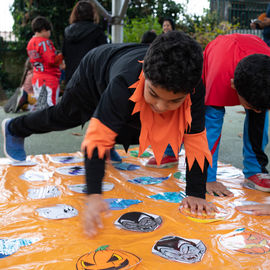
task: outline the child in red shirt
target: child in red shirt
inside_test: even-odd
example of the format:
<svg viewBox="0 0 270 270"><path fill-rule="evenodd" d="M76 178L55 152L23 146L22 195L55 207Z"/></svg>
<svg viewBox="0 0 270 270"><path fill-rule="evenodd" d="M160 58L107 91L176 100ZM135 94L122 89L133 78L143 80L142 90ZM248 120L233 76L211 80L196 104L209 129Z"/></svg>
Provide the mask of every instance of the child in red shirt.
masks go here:
<svg viewBox="0 0 270 270"><path fill-rule="evenodd" d="M47 102L48 106L52 106L56 104L59 96L60 87L59 82L60 76L61 74L59 66L63 64L63 58L62 54L57 54L56 50L52 42L49 38L51 34L52 27L49 21L45 17L39 16L32 21L32 29L35 34L30 40L27 46L27 52L31 62L34 68L32 81L34 94L35 98L38 99L42 86L46 86L47 96Z"/></svg>

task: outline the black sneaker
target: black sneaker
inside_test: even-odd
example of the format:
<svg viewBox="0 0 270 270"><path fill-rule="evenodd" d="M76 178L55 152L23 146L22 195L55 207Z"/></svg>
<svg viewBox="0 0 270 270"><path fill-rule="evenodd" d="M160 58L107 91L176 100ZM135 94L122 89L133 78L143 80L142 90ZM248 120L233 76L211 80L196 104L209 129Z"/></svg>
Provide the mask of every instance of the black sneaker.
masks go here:
<svg viewBox="0 0 270 270"><path fill-rule="evenodd" d="M21 98L22 94L21 88L17 88L13 95L11 96L7 102L3 107L3 108L6 113L10 113L11 112L15 113L15 111L18 101Z"/></svg>
<svg viewBox="0 0 270 270"><path fill-rule="evenodd" d="M19 95L18 96L15 108L14 109L15 114L17 112L26 104L28 104L28 96L27 92L25 92L22 88L21 91Z"/></svg>

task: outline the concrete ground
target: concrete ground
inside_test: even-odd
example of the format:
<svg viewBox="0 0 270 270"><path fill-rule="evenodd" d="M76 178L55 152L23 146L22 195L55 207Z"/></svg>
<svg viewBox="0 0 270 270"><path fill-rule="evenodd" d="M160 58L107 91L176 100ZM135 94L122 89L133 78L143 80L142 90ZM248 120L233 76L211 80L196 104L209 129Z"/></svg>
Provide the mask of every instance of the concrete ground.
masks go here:
<svg viewBox="0 0 270 270"><path fill-rule="evenodd" d="M47 134L37 135L33 135L25 140L25 148L28 155L63 153L68 153L75 152L80 150L80 145L83 139L83 135L86 131L87 125L83 128L79 127L65 131L53 132ZM219 156L219 160L225 163L229 163L238 168L243 168L242 161L242 143L243 125L245 114L243 114L244 110L241 106L236 106L234 107L227 107L225 116L222 136ZM6 114L0 105L0 119L1 123L4 118L12 118L22 114ZM4 157L3 152L3 145L2 133L0 136L0 157ZM266 153L270 158L270 144L266 149ZM270 171L270 165L267 166L268 170ZM270 128L269 130L269 137L270 135Z"/></svg>

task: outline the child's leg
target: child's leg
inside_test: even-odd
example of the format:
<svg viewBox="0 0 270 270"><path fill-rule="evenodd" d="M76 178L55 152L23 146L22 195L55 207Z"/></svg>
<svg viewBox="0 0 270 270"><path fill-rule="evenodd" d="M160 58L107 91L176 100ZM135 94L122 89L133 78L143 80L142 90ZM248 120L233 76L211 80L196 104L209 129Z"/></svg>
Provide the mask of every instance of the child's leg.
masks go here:
<svg viewBox="0 0 270 270"><path fill-rule="evenodd" d="M161 161L161 163L162 164L158 165L157 164L155 157L150 158L145 165L145 166L149 167L160 168L165 168L171 165L179 164L178 163L178 155L176 158L175 155L169 143L164 153L164 155Z"/></svg>
<svg viewBox="0 0 270 270"><path fill-rule="evenodd" d="M43 89L45 86L46 92L46 101L49 107L57 104L59 96L60 91L60 87L58 78L53 76L48 76L45 78L43 77L36 79L35 83L33 85L34 97L38 100Z"/></svg>
<svg viewBox="0 0 270 270"><path fill-rule="evenodd" d="M60 85L58 81L53 81L55 82L50 82L50 84L48 85L46 85L47 95L47 104L50 106L56 105L58 101L60 90Z"/></svg>
<svg viewBox="0 0 270 270"><path fill-rule="evenodd" d="M15 136L24 138L29 136L33 134L39 134L46 133L52 131L57 131L64 130L78 126L84 124L81 119L81 111L79 107L75 105L73 100L73 96L67 94L62 99L57 105L50 108L20 116L12 119L9 125L9 129L11 133ZM90 109L89 107L89 117L91 117Z"/></svg>
<svg viewBox="0 0 270 270"><path fill-rule="evenodd" d="M111 161L116 163L120 163L122 162L122 158L121 157L117 152L114 147L110 150L110 159Z"/></svg>
<svg viewBox="0 0 270 270"><path fill-rule="evenodd" d="M5 119L2 123L2 129L4 140L4 152L6 156L15 161L25 160L26 156L24 149L24 138L33 134L37 134L46 133L52 131L57 131L64 130L78 126L84 124L84 121L82 119L82 113L81 108L74 104L73 95L66 93L61 100L57 105L49 108L31 113L12 119ZM89 114L89 119L93 112L93 108L88 107L88 111L82 112L85 114Z"/></svg>
<svg viewBox="0 0 270 270"><path fill-rule="evenodd" d="M33 88L33 95L36 100L38 99L41 89L42 85L42 82L39 82L42 80L38 79L34 79L36 80L33 80L33 86L32 84Z"/></svg>
<svg viewBox="0 0 270 270"><path fill-rule="evenodd" d="M208 168L208 173L207 182L212 182L216 181L217 166L218 158L218 154L221 136L222 126L223 126L223 122L225 111L224 107L220 107L206 106L205 117L205 124L207 135L208 144L212 155L212 168L210 165Z"/></svg>
<svg viewBox="0 0 270 270"><path fill-rule="evenodd" d="M164 154L168 156L176 157L175 156L175 155L172 148L170 144L169 144L166 149Z"/></svg>
<svg viewBox="0 0 270 270"><path fill-rule="evenodd" d="M268 111L260 113L256 113L251 110L246 110L246 116L244 125L243 146L243 150L244 162L243 160L244 168L243 172L246 178L254 175L258 173L268 173L266 167L268 163L268 159L264 151L266 146L268 142Z"/></svg>

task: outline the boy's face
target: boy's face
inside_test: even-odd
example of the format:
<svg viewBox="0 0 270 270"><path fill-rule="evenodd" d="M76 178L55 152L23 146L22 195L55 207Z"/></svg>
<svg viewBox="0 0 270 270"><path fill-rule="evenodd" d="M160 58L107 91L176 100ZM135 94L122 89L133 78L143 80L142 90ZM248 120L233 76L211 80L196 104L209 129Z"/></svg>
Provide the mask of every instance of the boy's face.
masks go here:
<svg viewBox="0 0 270 270"><path fill-rule="evenodd" d="M188 94L182 93L175 93L171 91L167 91L167 90L158 86L154 86L151 82L150 80L145 79L144 96L145 102L148 103L151 108L155 113L159 113L160 114L169 111L175 110L179 108L183 103L184 102L187 95Z"/></svg>
<svg viewBox="0 0 270 270"><path fill-rule="evenodd" d="M260 113L261 111L254 108L253 107L253 106L246 101L243 97L238 94L238 91L237 93L239 100L240 103L245 109L252 110L257 113ZM231 87L237 91L234 84L234 79L231 79Z"/></svg>
<svg viewBox="0 0 270 270"><path fill-rule="evenodd" d="M47 38L49 39L51 35L51 31L49 30L44 30L46 29L43 30L40 32L42 37Z"/></svg>

